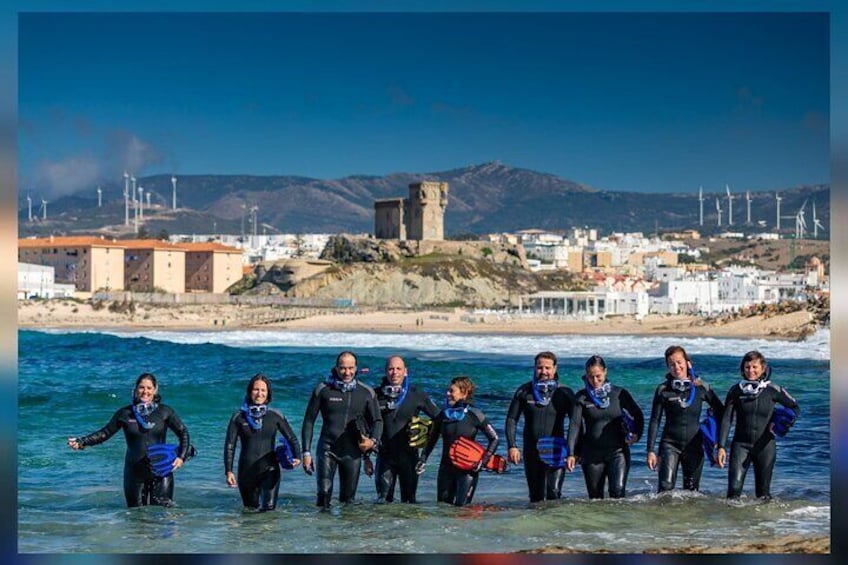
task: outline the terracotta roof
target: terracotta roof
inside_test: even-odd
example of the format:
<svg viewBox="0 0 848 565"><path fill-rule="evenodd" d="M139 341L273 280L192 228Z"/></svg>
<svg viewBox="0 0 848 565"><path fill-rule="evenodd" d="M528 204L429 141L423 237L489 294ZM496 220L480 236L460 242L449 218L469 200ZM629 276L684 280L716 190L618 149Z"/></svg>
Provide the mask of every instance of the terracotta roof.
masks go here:
<svg viewBox="0 0 848 565"><path fill-rule="evenodd" d="M18 240L18 248L25 248L62 247L113 247L122 248L126 247L124 241L119 241L92 236L56 236L44 238L24 238Z"/></svg>
<svg viewBox="0 0 848 565"><path fill-rule="evenodd" d="M122 242L127 249L165 249L177 251L184 251L181 247L162 240L152 239L133 239L129 240L122 240Z"/></svg>
<svg viewBox="0 0 848 565"><path fill-rule="evenodd" d="M184 243L179 243L175 245L184 249L187 251L200 252L207 251L242 254L242 250L235 247L227 246L217 242L188 242Z"/></svg>

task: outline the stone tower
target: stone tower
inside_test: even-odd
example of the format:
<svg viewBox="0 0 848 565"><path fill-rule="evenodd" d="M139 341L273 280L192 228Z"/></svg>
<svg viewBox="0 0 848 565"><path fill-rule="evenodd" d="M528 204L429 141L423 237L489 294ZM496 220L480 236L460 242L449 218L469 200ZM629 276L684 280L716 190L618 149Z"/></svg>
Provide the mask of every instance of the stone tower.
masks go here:
<svg viewBox="0 0 848 565"><path fill-rule="evenodd" d="M406 206L405 200L401 198L395 198L393 199L378 200L374 202L375 212L375 237L379 239L390 239L407 240L406 220L404 214Z"/></svg>
<svg viewBox="0 0 848 565"><path fill-rule="evenodd" d="M415 240L444 240L444 215L447 203L448 191L448 183L426 181L409 185L409 197L406 203L406 222L407 226L406 233L408 239Z"/></svg>

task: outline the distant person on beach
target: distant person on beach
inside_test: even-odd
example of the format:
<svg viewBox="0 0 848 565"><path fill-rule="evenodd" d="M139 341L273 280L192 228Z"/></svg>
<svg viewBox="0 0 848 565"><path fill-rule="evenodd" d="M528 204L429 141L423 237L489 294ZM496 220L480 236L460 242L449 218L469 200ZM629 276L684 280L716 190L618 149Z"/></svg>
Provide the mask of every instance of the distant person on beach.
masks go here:
<svg viewBox="0 0 848 565"><path fill-rule="evenodd" d="M339 502L344 503L353 502L356 492L364 454L378 449L383 425L374 390L370 387L357 380L357 357L352 351L343 351L337 357L329 378L315 387L307 406L302 424L303 458L304 471L309 475L316 471L317 489L317 505L325 509L329 508L332 496L334 478L337 468L339 472ZM313 468L313 459L310 450L315 420L320 412L322 419L322 427L317 446L317 466Z"/></svg>
<svg viewBox="0 0 848 565"><path fill-rule="evenodd" d="M509 463L518 464L522 459L522 451L517 447L516 434L518 420L524 415L523 444L524 473L527 482L530 501L535 502L560 498L564 474L564 467L549 467L540 459L537 444L539 439L546 436L565 438L564 420L572 413L575 397L573 392L569 387L558 384L557 357L553 352L545 351L536 355L534 362L534 374L532 380L521 385L515 392L509 406L506 418L506 431Z"/></svg>
<svg viewBox="0 0 848 565"><path fill-rule="evenodd" d="M462 506L471 502L477 485L480 470L486 465L495 452L499 439L495 430L483 412L472 404L474 394L476 387L468 376L459 376L452 379L447 391L444 407L433 420L425 448L416 466L416 472L420 474L424 472L426 462L439 439L442 439L442 453L437 479L437 501ZM463 471L452 464L449 454L451 445L460 437L475 440L478 432L482 432L489 442L481 460L473 471Z"/></svg>
<svg viewBox="0 0 848 565"><path fill-rule="evenodd" d="M776 443L772 419L778 404L793 411L793 418L800 414L798 403L785 389L771 382L771 370L764 356L759 351L750 351L744 355L740 364L741 381L729 389L725 402L725 409L719 428L717 458L719 466L723 468L727 462L726 446L732 423L735 418L734 434L730 449L727 498L737 498L741 496L747 470L753 463L755 483L755 494L757 498L771 498L770 488L776 457Z"/></svg>
<svg viewBox="0 0 848 565"><path fill-rule="evenodd" d="M584 388L577 391L574 409L571 415L568 434L568 456L565 467L572 472L578 460L574 453L582 433L581 464L589 497L595 499L604 498L604 487L607 482L609 497L620 498L625 496L626 484L631 462L630 446L641 437L644 427L643 412L626 389L610 384L607 378L607 368L604 359L598 355L594 355L585 362Z"/></svg>
<svg viewBox="0 0 848 565"><path fill-rule="evenodd" d="M180 468L194 449L189 442L189 432L173 409L161 402L156 377L150 373L143 373L137 378L132 394L131 404L118 409L104 427L88 435L69 438L67 442L72 449L78 450L105 442L120 430L123 430L127 446L124 460L123 487L127 506L132 508L147 505L173 506L174 488L173 472ZM148 453L148 447L165 443L169 428L178 437L179 445L176 449L176 455L163 477L154 473Z"/></svg>
<svg viewBox="0 0 848 565"><path fill-rule="evenodd" d="M376 459L375 480L378 502L393 502L395 485L399 481L401 502L415 503L418 478L415 468L419 457L419 448L410 445L409 427L414 417L418 417L421 412L433 419L438 413L439 409L426 393L410 382L407 368L403 358L395 355L386 360L384 376L376 393L383 423L383 429L379 452Z"/></svg>
<svg viewBox="0 0 848 565"><path fill-rule="evenodd" d="M290 448L292 469L300 464L301 452L300 445L288 421L282 413L268 406L272 400L272 390L270 380L260 372L249 380L242 405L232 416L227 429L224 447L224 467L227 484L231 487L238 487L245 508L263 511L272 510L276 507L281 476L280 465L276 452L276 433L280 433ZM233 472L233 468L236 445L240 440L241 446L238 464L238 478Z"/></svg>
<svg viewBox="0 0 848 565"><path fill-rule="evenodd" d="M721 419L723 404L715 393L694 371L690 358L682 346L672 345L665 350L665 359L668 371L663 382L656 388L653 399L647 439L647 466L652 470L658 470L658 492L672 490L675 486L679 466L682 470L684 490L698 490L705 457L703 446L703 437L700 428L702 405L706 402L717 422ZM653 450L663 416L665 416L665 422L659 444L659 455Z"/></svg>

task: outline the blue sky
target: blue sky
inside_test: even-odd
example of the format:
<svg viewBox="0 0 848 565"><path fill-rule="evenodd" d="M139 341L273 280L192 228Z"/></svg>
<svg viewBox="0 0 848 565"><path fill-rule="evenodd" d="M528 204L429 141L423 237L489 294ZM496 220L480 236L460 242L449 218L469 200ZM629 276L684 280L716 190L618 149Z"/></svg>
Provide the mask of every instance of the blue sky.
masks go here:
<svg viewBox="0 0 848 565"><path fill-rule="evenodd" d="M21 13L18 28L18 191L55 197L79 191L93 194L98 183L120 183L125 168L139 176L154 174L282 174L326 178L399 172L436 172L494 160L555 175L606 190L660 192L740 190L763 190L830 181L830 40L827 14L731 13L95 13Z"/></svg>

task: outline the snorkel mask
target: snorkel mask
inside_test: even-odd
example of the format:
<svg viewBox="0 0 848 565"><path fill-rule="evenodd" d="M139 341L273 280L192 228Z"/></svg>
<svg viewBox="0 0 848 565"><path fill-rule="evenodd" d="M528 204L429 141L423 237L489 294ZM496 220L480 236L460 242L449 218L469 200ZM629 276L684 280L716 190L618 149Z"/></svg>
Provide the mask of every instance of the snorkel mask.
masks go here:
<svg viewBox="0 0 848 565"><path fill-rule="evenodd" d="M156 410L159 406L154 402L135 402L135 397L133 400L132 409L138 423L146 429L151 429L156 424L148 419Z"/></svg>
<svg viewBox="0 0 848 565"><path fill-rule="evenodd" d="M264 404L249 404L245 401L240 409L243 411L248 422L251 427L256 430L260 429L262 425L262 418L266 415L268 407Z"/></svg>
<svg viewBox="0 0 848 565"><path fill-rule="evenodd" d="M585 388L589 397L596 406L603 409L607 408L610 402L609 395L611 388L611 383L606 382L598 388L594 388L587 382Z"/></svg>
<svg viewBox="0 0 848 565"><path fill-rule="evenodd" d="M738 384L738 385L744 396L751 396L756 397L763 390L767 387L770 382L771 371L771 367L768 367L767 371L756 381L751 381L743 378Z"/></svg>
<svg viewBox="0 0 848 565"><path fill-rule="evenodd" d="M469 409L469 405L463 401L458 401L453 406L449 404L449 399L446 395L445 403L443 409L443 411L447 419L454 421L462 420Z"/></svg>
<svg viewBox="0 0 848 565"><path fill-rule="evenodd" d="M392 385L387 383L382 386L381 391L386 398L386 407L390 410L395 409L404 399L408 391L408 383L409 379L407 375L401 385Z"/></svg>
<svg viewBox="0 0 848 565"><path fill-rule="evenodd" d="M696 391L696 388L691 380L685 379L678 379L670 379L669 384L672 390L679 393L688 393L686 400L685 401L682 397L678 399L681 405L685 408L691 405L694 399Z"/></svg>
<svg viewBox="0 0 848 565"><path fill-rule="evenodd" d="M545 380L541 380L534 378L532 382L532 388L534 399L537 405L544 406L548 405L550 402L554 392L558 386L558 382L554 379Z"/></svg>
<svg viewBox="0 0 848 565"><path fill-rule="evenodd" d="M337 376L338 374L334 368L328 378L327 383L337 389L343 392L349 392L353 391L356 387L357 383L356 376L349 382L346 382Z"/></svg>

